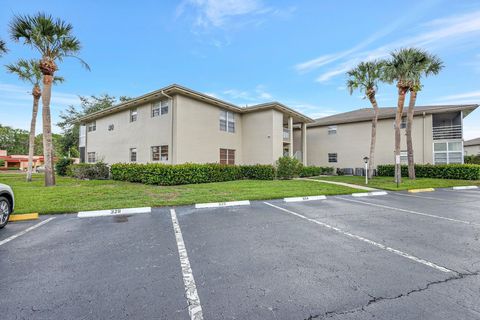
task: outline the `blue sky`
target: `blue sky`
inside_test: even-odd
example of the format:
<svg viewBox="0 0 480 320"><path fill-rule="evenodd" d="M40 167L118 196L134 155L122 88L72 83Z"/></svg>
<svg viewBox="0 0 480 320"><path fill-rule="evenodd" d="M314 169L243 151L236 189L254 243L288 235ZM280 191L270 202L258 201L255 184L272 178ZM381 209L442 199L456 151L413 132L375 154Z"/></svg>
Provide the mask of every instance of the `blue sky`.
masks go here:
<svg viewBox="0 0 480 320"><path fill-rule="evenodd" d="M314 118L369 106L359 93L349 94L345 88L345 72L359 61L385 57L392 50L407 46L418 46L442 57L446 66L440 75L425 80L416 105L437 104L480 103L480 1L443 1L439 0L403 1L401 7L397 1L337 1L197 0L175 1L16 1L2 0L0 14L0 38L8 40L8 24L14 14L32 14L38 11L44 11L73 24L75 34L84 44L80 56L90 64L91 72L86 71L75 59L63 61L58 74L66 78L66 82L53 89L53 117L55 122L60 111L70 104L78 104L78 95L95 95L106 93L117 96L125 95L134 97L172 83L178 83L240 105L247 105L274 100L280 101ZM12 75L0 71L0 124L28 129L31 109L30 87L19 81ZM0 59L2 65L13 62L20 57L37 57L32 50L9 41L10 53ZM480 137L480 109L465 118L466 138ZM378 100L381 106L396 106L396 89L389 85L379 87Z"/></svg>

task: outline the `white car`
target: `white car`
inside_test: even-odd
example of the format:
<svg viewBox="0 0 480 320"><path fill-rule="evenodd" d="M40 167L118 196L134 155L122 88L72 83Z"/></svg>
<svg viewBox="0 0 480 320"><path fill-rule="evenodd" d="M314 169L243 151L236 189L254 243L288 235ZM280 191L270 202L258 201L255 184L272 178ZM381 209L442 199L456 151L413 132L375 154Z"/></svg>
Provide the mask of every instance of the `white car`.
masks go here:
<svg viewBox="0 0 480 320"><path fill-rule="evenodd" d="M8 185L2 184L0 182L0 229L4 227L8 222L10 215L14 210L14 194L12 190Z"/></svg>

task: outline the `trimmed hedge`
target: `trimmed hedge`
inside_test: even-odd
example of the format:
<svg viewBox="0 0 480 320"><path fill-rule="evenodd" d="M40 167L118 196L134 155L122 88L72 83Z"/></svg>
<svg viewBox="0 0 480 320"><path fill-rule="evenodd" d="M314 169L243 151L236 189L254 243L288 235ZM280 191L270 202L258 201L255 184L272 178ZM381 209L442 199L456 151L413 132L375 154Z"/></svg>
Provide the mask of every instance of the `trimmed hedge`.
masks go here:
<svg viewBox="0 0 480 320"><path fill-rule="evenodd" d="M292 157L287 156L283 156L278 159L276 163L277 167L277 178L282 179L288 179L286 180L293 179L294 177L298 177L301 171L303 166L301 162L297 159Z"/></svg>
<svg viewBox="0 0 480 320"><path fill-rule="evenodd" d="M72 164L68 166L66 172L68 176L73 177L78 179L99 180L104 180L109 179L110 174L108 165L102 162L98 162L93 164L89 163Z"/></svg>
<svg viewBox="0 0 480 320"><path fill-rule="evenodd" d="M468 180L480 180L480 165L472 164L456 164L434 165L426 164L428 165L422 165L416 164L415 169L416 177L423 178L457 179ZM394 176L395 168L394 170L394 165L378 165L377 171L379 176ZM408 177L408 166L404 165L401 169L402 176Z"/></svg>
<svg viewBox="0 0 480 320"><path fill-rule="evenodd" d="M56 173L61 176L66 176L67 174L68 166L72 165L74 161L74 159L68 158L64 157L66 158L61 158L57 161L55 165Z"/></svg>
<svg viewBox="0 0 480 320"><path fill-rule="evenodd" d="M128 164L118 163L112 165L110 170L112 179L132 182L138 182L147 184L168 186L173 185L193 184L228 181L243 179L273 180L275 176L275 168L270 165L258 165L244 166L224 165L215 163L209 164L192 164L190 163L177 165L159 164Z"/></svg>
<svg viewBox="0 0 480 320"><path fill-rule="evenodd" d="M303 166L303 167L299 175L301 177L309 177L323 175L333 175L334 171L334 167L327 167L307 166Z"/></svg>

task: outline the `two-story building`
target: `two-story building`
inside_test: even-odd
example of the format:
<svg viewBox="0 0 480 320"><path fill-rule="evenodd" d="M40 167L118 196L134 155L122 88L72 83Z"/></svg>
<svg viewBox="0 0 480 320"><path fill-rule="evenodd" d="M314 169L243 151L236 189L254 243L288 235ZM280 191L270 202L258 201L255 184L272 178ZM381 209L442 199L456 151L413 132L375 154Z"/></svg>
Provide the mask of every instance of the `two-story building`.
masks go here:
<svg viewBox="0 0 480 320"><path fill-rule="evenodd" d="M480 156L480 137L478 138L472 139L464 142L464 151L466 156L475 155L476 155Z"/></svg>
<svg viewBox="0 0 480 320"><path fill-rule="evenodd" d="M284 154L294 155L306 163L306 124L314 122L310 118L278 102L274 102L246 107L240 107L205 94L175 84L81 118L80 137L80 153L82 162L95 162L101 160L108 163L127 162L180 164L185 163L264 164L272 164ZM300 127L300 140L293 142L293 126Z"/></svg>

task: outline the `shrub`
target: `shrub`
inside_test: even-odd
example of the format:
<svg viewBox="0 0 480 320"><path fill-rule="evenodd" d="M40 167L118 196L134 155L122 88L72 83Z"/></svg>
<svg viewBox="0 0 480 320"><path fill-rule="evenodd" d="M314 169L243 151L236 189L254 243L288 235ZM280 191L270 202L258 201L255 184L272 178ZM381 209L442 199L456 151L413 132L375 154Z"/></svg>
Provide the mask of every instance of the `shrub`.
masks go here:
<svg viewBox="0 0 480 320"><path fill-rule="evenodd" d="M297 159L292 157L285 156L279 158L276 163L277 165L277 178L282 179L291 179L299 175L301 171L303 166Z"/></svg>
<svg viewBox="0 0 480 320"><path fill-rule="evenodd" d="M464 157L464 162L467 164L480 164L480 155L469 155Z"/></svg>
<svg viewBox="0 0 480 320"><path fill-rule="evenodd" d="M307 166L303 166L300 172L299 176L302 177L309 177L323 175L332 175L334 171L334 167L327 167Z"/></svg>
<svg viewBox="0 0 480 320"><path fill-rule="evenodd" d="M60 158L55 165L55 168L58 175L62 176L66 176L67 174L67 168L72 164L74 160L70 158Z"/></svg>
<svg viewBox="0 0 480 320"><path fill-rule="evenodd" d="M0 167L3 167L5 165L5 161L2 159L0 159Z"/></svg>
<svg viewBox="0 0 480 320"><path fill-rule="evenodd" d="M275 179L276 171L275 167L271 165L263 165L258 164L254 165L244 165L240 166L241 177L244 179L259 180L271 180Z"/></svg>
<svg viewBox="0 0 480 320"><path fill-rule="evenodd" d="M346 175L345 174L343 170L339 168L336 169L336 173L339 177L340 176Z"/></svg>
<svg viewBox="0 0 480 320"><path fill-rule="evenodd" d="M77 164L72 164L68 166L67 171L67 175L76 178L80 179L97 180L102 180L109 179L109 169L108 165L103 162L98 162L94 164L85 163Z"/></svg>
<svg viewBox="0 0 480 320"><path fill-rule="evenodd" d="M416 177L423 178L457 179L470 180L480 180L480 165L472 164L456 164L434 165L426 164L428 165L421 165L417 164L415 167ZM378 176L394 176L394 165L378 165ZM408 176L408 166L402 166L401 169L402 176Z"/></svg>

